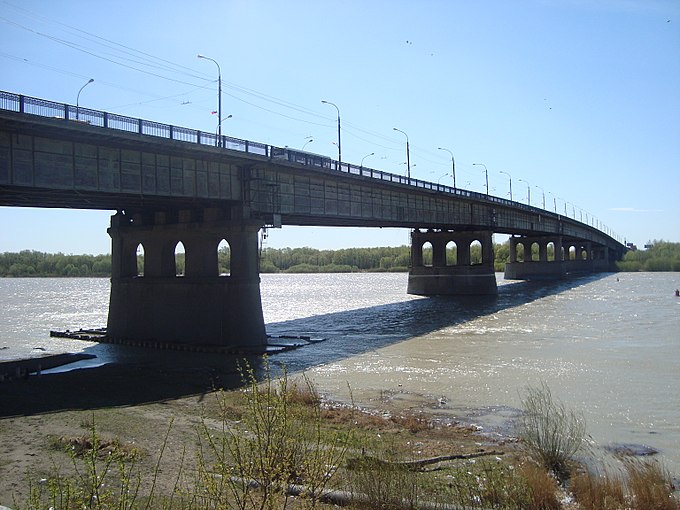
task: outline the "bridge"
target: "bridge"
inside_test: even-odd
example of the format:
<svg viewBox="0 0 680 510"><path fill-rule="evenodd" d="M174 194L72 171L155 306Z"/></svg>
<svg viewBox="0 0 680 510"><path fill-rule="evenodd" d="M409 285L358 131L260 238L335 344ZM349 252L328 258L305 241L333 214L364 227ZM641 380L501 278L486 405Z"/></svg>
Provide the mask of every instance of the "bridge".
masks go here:
<svg viewBox="0 0 680 510"><path fill-rule="evenodd" d="M345 163L319 155L0 91L0 206L115 210L108 232L112 240L112 282L107 331L111 341L134 343L162 343L175 347L195 346L264 348L266 341L259 286L259 233L263 228L287 225L369 227L399 227L411 229L411 257L407 293L422 295L496 294L492 235L497 233L510 235L510 259L505 266L506 279L562 278L571 273L608 271L626 250L620 239L594 219L572 217L506 199ZM223 240L230 244L230 275L219 275L217 249ZM175 249L180 241L185 247L185 274L176 275ZM472 260L470 247L481 244L481 260ZM137 252L141 245L144 253L144 268L137 268Z"/></svg>

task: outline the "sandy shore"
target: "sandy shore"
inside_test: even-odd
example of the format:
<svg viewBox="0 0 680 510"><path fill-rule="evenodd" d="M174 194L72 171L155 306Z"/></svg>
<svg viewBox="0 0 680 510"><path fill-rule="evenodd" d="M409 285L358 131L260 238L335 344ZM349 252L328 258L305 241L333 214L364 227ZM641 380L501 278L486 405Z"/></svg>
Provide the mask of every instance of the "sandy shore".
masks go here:
<svg viewBox="0 0 680 510"><path fill-rule="evenodd" d="M161 449L165 444L159 476L158 486L168 492L172 491L177 475L178 467L196 458L196 428L206 410L216 406L215 389L234 389L240 381L235 358L218 367L131 365L107 365L95 368L31 376L26 379L0 383L0 504L18 509L26 499L29 483L38 483L58 467L63 474L73 470L68 454L53 445L61 438L87 437L94 417L98 435L105 439L112 438L147 453L140 462L140 467L148 473L153 472ZM483 440L474 436L469 428L461 428L454 442L448 437L446 449L456 444L456 452L475 451ZM440 454L443 446L434 439L431 448L432 454ZM427 450L427 439L421 438L421 449Z"/></svg>

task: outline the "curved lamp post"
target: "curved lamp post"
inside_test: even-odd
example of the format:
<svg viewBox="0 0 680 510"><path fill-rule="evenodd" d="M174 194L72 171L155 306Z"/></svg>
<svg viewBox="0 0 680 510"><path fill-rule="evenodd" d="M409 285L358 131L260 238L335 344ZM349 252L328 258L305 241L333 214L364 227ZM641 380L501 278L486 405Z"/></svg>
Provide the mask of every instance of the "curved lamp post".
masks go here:
<svg viewBox="0 0 680 510"><path fill-rule="evenodd" d="M530 207L531 203L530 198L530 184L526 181L522 179L518 179L518 181L523 182L527 185L527 190L528 194L527 199L527 203Z"/></svg>
<svg viewBox="0 0 680 510"><path fill-rule="evenodd" d="M407 176L410 181L411 174L410 176L410 157L409 140L408 135L403 131L393 126L393 130L397 131L405 135L406 139L406 144L407 166Z"/></svg>
<svg viewBox="0 0 680 510"><path fill-rule="evenodd" d="M213 62L217 66L218 70L218 146L221 147L222 146L221 125L222 117L221 94L221 69L219 64L216 60L198 53L197 58L202 59L209 60Z"/></svg>
<svg viewBox="0 0 680 510"><path fill-rule="evenodd" d="M483 166L485 171L486 187L486 191L487 197L489 194L488 175L488 170L485 164L477 163L473 163L473 166Z"/></svg>
<svg viewBox="0 0 680 510"><path fill-rule="evenodd" d="M438 147L438 150L442 150L447 152L451 155L452 167L453 186L455 190L456 189L456 185L455 164L454 157L453 153L449 149L441 147Z"/></svg>
<svg viewBox="0 0 680 510"><path fill-rule="evenodd" d="M76 108L77 120L79 120L79 98L82 91L86 86L93 82L94 82L94 78L90 78L79 90L77 95Z"/></svg>
<svg viewBox="0 0 680 510"><path fill-rule="evenodd" d="M545 211L546 208L545 203L545 192L543 188L539 186L535 185L534 186L542 191L542 207Z"/></svg>
<svg viewBox="0 0 680 510"><path fill-rule="evenodd" d="M549 190L548 194L553 196L554 208L554 212L557 213L557 208L556 201L557 197L551 192Z"/></svg>
<svg viewBox="0 0 680 510"><path fill-rule="evenodd" d="M366 158L374 155L376 153L372 152L371 153L364 156L361 161L360 168L361 169L363 169L363 163Z"/></svg>
<svg viewBox="0 0 680 510"><path fill-rule="evenodd" d="M507 172L503 171L499 171L499 173L507 175L509 178L509 191L510 201L514 200L513 199L512 190L512 179L511 175Z"/></svg>
<svg viewBox="0 0 680 510"><path fill-rule="evenodd" d="M337 118L338 140L337 145L338 147L338 166L341 167L341 129L340 112L338 106L333 103L322 99L321 103L333 106L337 112Z"/></svg>
<svg viewBox="0 0 680 510"><path fill-rule="evenodd" d="M303 152L308 144L313 142L314 141L313 138L308 140L307 140L302 147Z"/></svg>

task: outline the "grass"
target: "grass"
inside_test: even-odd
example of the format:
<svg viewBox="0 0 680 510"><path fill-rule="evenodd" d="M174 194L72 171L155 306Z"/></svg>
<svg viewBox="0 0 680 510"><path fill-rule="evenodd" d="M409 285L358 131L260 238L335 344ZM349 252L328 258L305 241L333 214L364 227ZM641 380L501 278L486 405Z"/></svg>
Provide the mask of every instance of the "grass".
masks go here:
<svg viewBox="0 0 680 510"><path fill-rule="evenodd" d="M17 510L94 508L99 510L298 509L333 507L321 496L328 490L336 490L334 503L353 509L386 509L393 510L455 506L464 509L561 510L567 489L556 474L573 467L573 457L564 456L560 445L566 444L572 452L582 427L573 425L573 413L554 401L545 386L529 392L527 413L535 413L524 426L538 427L523 437L537 438L526 451L509 448L496 452L498 445L480 445L481 438L466 429L434 422L417 413L405 413L389 417L369 413L350 405L327 405L307 378L290 379L285 372L275 379L265 364L265 375L261 382L247 366L242 371L243 389L213 392L203 400L202 415L192 430L181 429L182 442L176 437L172 418L150 446L141 444L125 435L123 411L105 410L80 421L85 433L56 437L52 445L60 451L69 451L70 467L55 463L40 483L29 477L30 496L14 504ZM628 461L623 475L594 475L583 469L572 475L568 487L580 509L644 509L679 510L668 475L656 464ZM170 467L162 462L164 453L176 448L185 448ZM133 412L131 431L136 436L142 432L142 412ZM455 455L468 457L416 464L406 462ZM100 429L98 419L113 419ZM559 457L556 470L555 450Z"/></svg>
<svg viewBox="0 0 680 510"><path fill-rule="evenodd" d="M680 501L674 497L674 489L670 475L656 462L628 458L623 460L623 471L613 474L605 470L601 473L595 473L585 470L574 476L571 482L571 490L575 499L583 510L676 510L680 509Z"/></svg>

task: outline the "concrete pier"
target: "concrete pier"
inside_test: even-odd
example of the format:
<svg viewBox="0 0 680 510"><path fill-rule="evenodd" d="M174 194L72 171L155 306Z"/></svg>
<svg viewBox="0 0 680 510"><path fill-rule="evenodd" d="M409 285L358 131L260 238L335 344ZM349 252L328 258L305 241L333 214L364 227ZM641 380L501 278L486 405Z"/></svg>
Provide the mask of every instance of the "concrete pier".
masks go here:
<svg viewBox="0 0 680 510"><path fill-rule="evenodd" d="M260 298L257 236L260 225L230 221L208 211L181 211L173 217L161 212L149 217L131 217L122 212L113 215L108 232L112 239L112 268L111 291L107 331L111 341L137 343L148 341L229 347L262 352L267 342ZM217 249L223 239L229 243L231 258L230 275L219 275ZM185 274L176 275L175 248L180 241L185 247ZM143 270L137 268L137 250L141 245L144 255Z"/></svg>
<svg viewBox="0 0 680 510"><path fill-rule="evenodd" d="M428 296L435 295L488 295L497 293L497 286L495 278L492 231L464 231L432 230L422 231L416 228L411 235L411 265L409 273L407 292L411 294ZM471 260L470 249L475 241L481 245L481 260L475 261ZM426 246L432 249L432 262L425 263L423 251Z"/></svg>

